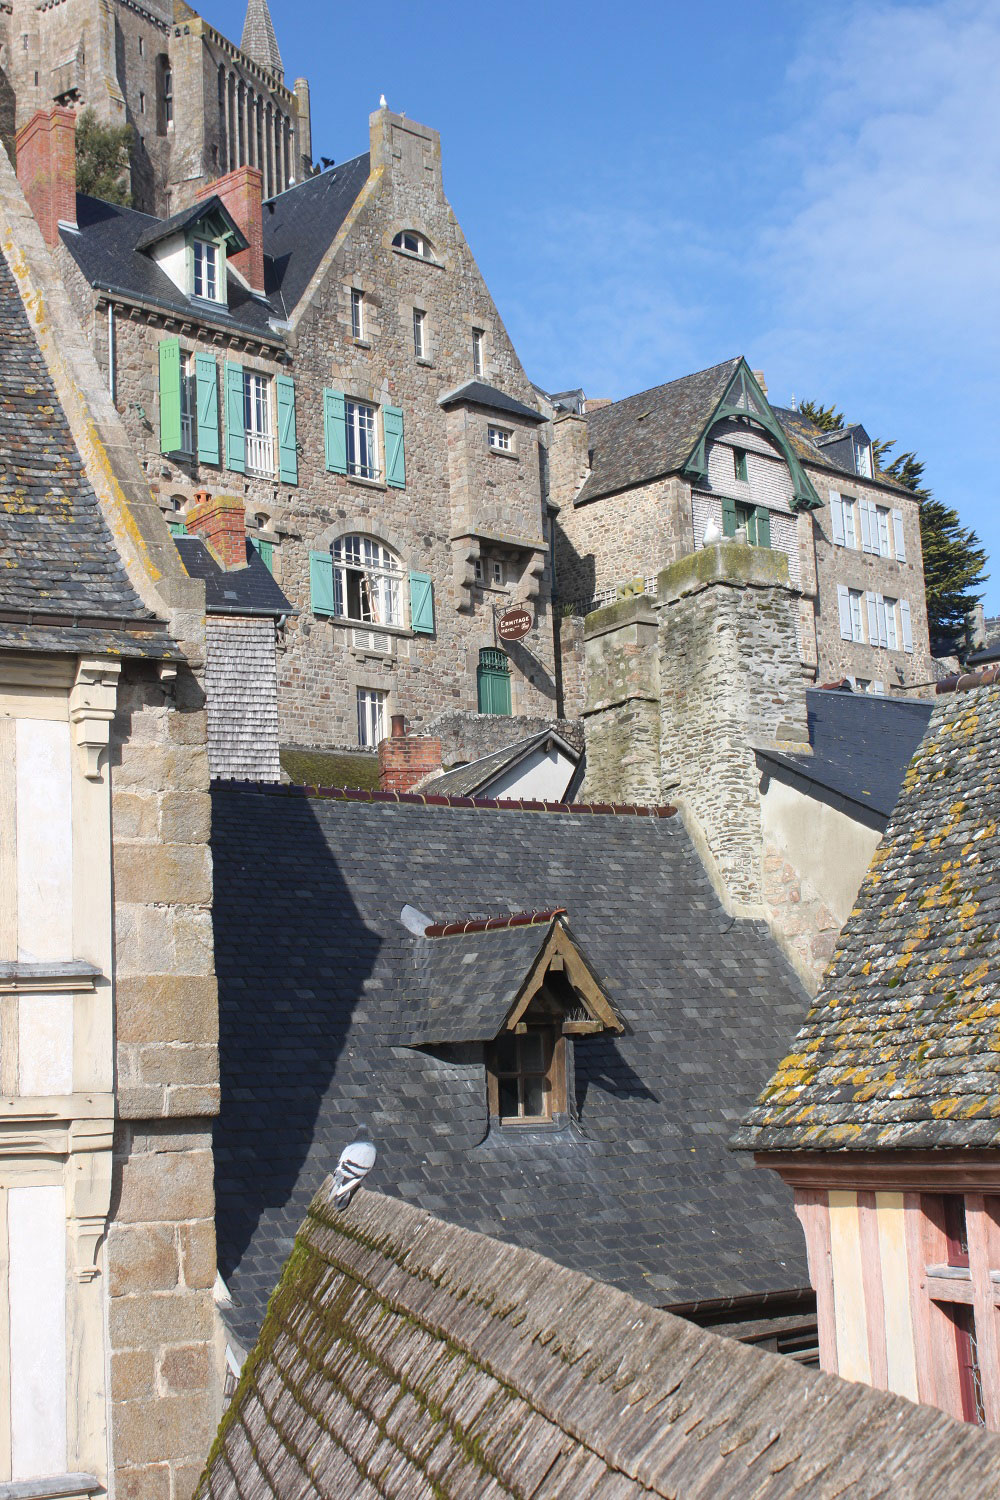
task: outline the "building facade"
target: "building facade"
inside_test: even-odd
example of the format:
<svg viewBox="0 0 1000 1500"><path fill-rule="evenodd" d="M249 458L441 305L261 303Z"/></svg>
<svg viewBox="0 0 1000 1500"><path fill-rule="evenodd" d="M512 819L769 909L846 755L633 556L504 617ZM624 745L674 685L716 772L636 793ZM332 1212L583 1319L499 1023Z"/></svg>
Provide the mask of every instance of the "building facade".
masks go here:
<svg viewBox="0 0 1000 1500"><path fill-rule="evenodd" d="M136 208L167 215L187 205L205 183L245 163L261 170L268 196L304 179L311 169L309 87L301 77L288 89L266 0L250 0L241 48L237 47L181 0L111 0L60 0L59 4L38 6L33 0L14 0L0 11L0 65L15 95L17 128L41 110L64 105L76 115L89 107L103 124L133 126L129 185Z"/></svg>
<svg viewBox="0 0 1000 1500"><path fill-rule="evenodd" d="M717 536L732 536L741 528L752 545L784 553L790 581L798 593L798 640L803 669L821 681L849 677L858 686L876 693L927 682L932 677L923 580L918 501L906 489L875 471L870 442L861 428L823 435L799 413L770 406L762 378L739 359L582 413L579 400L555 414L549 444L549 497L556 506L556 595L561 612L585 612L634 591L653 590L658 570Z"/></svg>

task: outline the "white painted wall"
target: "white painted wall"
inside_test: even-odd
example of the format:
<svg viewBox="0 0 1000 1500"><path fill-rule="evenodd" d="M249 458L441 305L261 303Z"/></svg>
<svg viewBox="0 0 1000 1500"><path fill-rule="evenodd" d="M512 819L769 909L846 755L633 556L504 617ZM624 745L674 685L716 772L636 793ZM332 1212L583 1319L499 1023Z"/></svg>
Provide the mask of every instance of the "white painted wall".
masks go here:
<svg viewBox="0 0 1000 1500"><path fill-rule="evenodd" d="M18 1070L20 1095L66 1095L73 1092L74 998L72 994L26 994L18 998Z"/></svg>
<svg viewBox="0 0 1000 1500"><path fill-rule="evenodd" d="M70 727L68 723L24 718L16 723L16 830L18 922L18 958L25 963L65 959L73 956L72 909L72 812Z"/></svg>
<svg viewBox="0 0 1000 1500"><path fill-rule="evenodd" d="M66 1402L66 1228L63 1186L12 1187L8 1195L9 1291L12 1480L20 1480L67 1472Z"/></svg>
<svg viewBox="0 0 1000 1500"><path fill-rule="evenodd" d="M811 886L841 926L846 922L881 836L878 832L815 797L810 796L772 775L761 799L762 830L766 844L772 845Z"/></svg>
<svg viewBox="0 0 1000 1500"><path fill-rule="evenodd" d="M482 795L492 799L525 799L549 801L563 801L575 768L574 763L557 747L546 751L540 747L517 766L509 770L489 786Z"/></svg>
<svg viewBox="0 0 1000 1500"><path fill-rule="evenodd" d="M170 279L185 295L189 294L187 262L187 243L184 233L179 233L169 237L153 248L152 257Z"/></svg>

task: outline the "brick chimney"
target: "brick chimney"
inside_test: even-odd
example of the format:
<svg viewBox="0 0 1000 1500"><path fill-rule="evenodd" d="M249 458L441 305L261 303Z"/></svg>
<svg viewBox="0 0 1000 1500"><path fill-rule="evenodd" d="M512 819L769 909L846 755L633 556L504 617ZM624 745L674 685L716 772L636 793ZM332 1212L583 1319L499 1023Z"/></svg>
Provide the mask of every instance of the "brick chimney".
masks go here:
<svg viewBox="0 0 1000 1500"><path fill-rule="evenodd" d="M188 533L201 536L209 545L217 559L226 570L246 566L246 533L244 501L236 497L223 495L215 496L204 490L196 493L194 505L184 514Z"/></svg>
<svg viewBox="0 0 1000 1500"><path fill-rule="evenodd" d="M16 134L17 176L46 243L52 248L59 241L59 222L76 225L76 197L75 116L72 110L57 105L49 111L37 111Z"/></svg>
<svg viewBox="0 0 1000 1500"><path fill-rule="evenodd" d="M253 290L264 293L263 233L262 228L263 176L259 169L246 164L201 188L196 196L199 200L215 195L219 197L249 242L247 250L228 256L229 261Z"/></svg>
<svg viewBox="0 0 1000 1500"><path fill-rule="evenodd" d="M406 735L404 715L392 715L391 725L392 729L391 737L382 741L378 747L379 761L379 788L384 791L406 792L442 768L441 739Z"/></svg>

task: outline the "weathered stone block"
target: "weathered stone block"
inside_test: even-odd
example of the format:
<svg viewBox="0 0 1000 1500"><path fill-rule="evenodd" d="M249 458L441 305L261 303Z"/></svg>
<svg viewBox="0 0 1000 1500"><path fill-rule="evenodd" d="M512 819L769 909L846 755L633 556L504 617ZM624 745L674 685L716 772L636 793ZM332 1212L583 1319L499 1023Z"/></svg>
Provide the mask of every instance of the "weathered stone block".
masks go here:
<svg viewBox="0 0 1000 1500"><path fill-rule="evenodd" d="M181 1256L181 1267L183 1279L187 1286L202 1289L210 1289L214 1286L217 1268L215 1224L211 1218L202 1221L181 1225L178 1232Z"/></svg>
<svg viewBox="0 0 1000 1500"><path fill-rule="evenodd" d="M211 1045L196 1045L161 1043L152 1043L130 1051L130 1063L138 1070L135 1079L127 1078L126 1082L171 1084L214 1084L218 1078L218 1062L217 1049Z"/></svg>
<svg viewBox="0 0 1000 1500"><path fill-rule="evenodd" d="M136 1349L147 1350L164 1344L208 1342L213 1336L215 1312L211 1297L207 1292L186 1290L111 1298L109 1305L109 1324L113 1345L118 1349ZM165 1457L162 1453L151 1457Z"/></svg>
<svg viewBox="0 0 1000 1500"><path fill-rule="evenodd" d="M174 1394L204 1390L210 1382L214 1366L214 1349L209 1343L173 1347L165 1351L159 1359L159 1378L162 1391L167 1394Z"/></svg>
<svg viewBox="0 0 1000 1500"><path fill-rule="evenodd" d="M120 980L117 989L118 1038L120 1043L216 1043L218 1038L217 982L213 976L168 975L158 974L145 979L135 976Z"/></svg>
<svg viewBox="0 0 1000 1500"><path fill-rule="evenodd" d="M180 1262L174 1227L170 1224L130 1224L114 1223L109 1232L108 1243L109 1290L112 1297L140 1291L154 1291L169 1290L177 1285L180 1277Z"/></svg>
<svg viewBox="0 0 1000 1500"><path fill-rule="evenodd" d="M186 1084L179 1086L169 1085L166 1090L163 1113L166 1117L183 1119L195 1117L212 1117L219 1113L221 1106L221 1090L217 1084L192 1085Z"/></svg>
<svg viewBox="0 0 1000 1500"><path fill-rule="evenodd" d="M132 1156L121 1168L120 1197L117 1218L123 1222L141 1222L195 1219L211 1216L214 1210L212 1155L208 1149L186 1153L160 1152Z"/></svg>
<svg viewBox="0 0 1000 1500"><path fill-rule="evenodd" d="M171 1500L171 1479L170 1466L164 1462L131 1467L116 1466L115 1475L115 1492L118 1500Z"/></svg>
<svg viewBox="0 0 1000 1500"><path fill-rule="evenodd" d="M206 1454L212 1438L212 1416L202 1395L161 1395L150 1398L123 1402L116 1407L114 1425L115 1453L119 1462L131 1466L153 1461L189 1459L196 1460Z"/></svg>
<svg viewBox="0 0 1000 1500"><path fill-rule="evenodd" d="M137 792L116 792L113 799L113 826L115 839L156 839L158 830L159 808L156 796L142 795Z"/></svg>
<svg viewBox="0 0 1000 1500"><path fill-rule="evenodd" d="M160 801L160 837L168 844L207 844L210 836L211 824L211 799L208 794L196 792L166 792Z"/></svg>
<svg viewBox="0 0 1000 1500"><path fill-rule="evenodd" d="M209 902L212 894L211 863L208 849L203 845L157 843L152 846L116 845L114 861L116 892L122 902L160 903L173 904Z"/></svg>

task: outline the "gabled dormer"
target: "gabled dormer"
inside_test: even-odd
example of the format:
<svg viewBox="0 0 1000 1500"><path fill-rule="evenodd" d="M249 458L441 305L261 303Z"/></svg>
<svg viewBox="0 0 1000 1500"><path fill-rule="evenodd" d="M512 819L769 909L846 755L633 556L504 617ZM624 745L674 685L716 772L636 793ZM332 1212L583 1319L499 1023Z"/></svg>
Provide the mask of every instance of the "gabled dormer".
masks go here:
<svg viewBox="0 0 1000 1500"><path fill-rule="evenodd" d="M157 222L142 234L136 245L137 250L149 256L185 296L211 306L227 305L227 258L248 249L250 243L218 195L212 195L164 221Z"/></svg>
<svg viewBox="0 0 1000 1500"><path fill-rule="evenodd" d="M820 436L815 439L816 445L838 466L861 477L874 478L874 459L871 438L859 423Z"/></svg>

